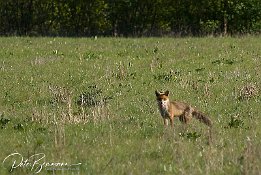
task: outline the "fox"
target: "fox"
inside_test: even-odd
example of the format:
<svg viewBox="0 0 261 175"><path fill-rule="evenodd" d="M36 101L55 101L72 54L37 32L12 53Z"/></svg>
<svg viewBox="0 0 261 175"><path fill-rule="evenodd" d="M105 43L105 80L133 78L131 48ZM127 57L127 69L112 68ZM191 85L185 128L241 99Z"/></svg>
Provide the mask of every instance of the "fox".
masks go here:
<svg viewBox="0 0 261 175"><path fill-rule="evenodd" d="M193 117L197 119L201 122L205 124L210 127L212 127L212 123L209 117L190 105L189 105L186 103L181 102L177 101L170 101L169 96L169 92L168 90L164 92L160 92L156 90L155 92L156 96L156 99L158 104L159 110L164 122L164 126L167 127L168 125L168 121L170 121L170 124L173 129L174 125L174 117L179 117L179 119L181 122L186 124L190 122L190 121Z"/></svg>

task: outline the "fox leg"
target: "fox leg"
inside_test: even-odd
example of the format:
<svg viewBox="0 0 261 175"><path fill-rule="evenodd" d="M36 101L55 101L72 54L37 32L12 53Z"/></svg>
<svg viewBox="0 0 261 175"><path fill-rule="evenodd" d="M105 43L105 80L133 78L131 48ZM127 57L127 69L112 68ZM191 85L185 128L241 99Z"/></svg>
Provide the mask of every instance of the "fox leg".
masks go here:
<svg viewBox="0 0 261 175"><path fill-rule="evenodd" d="M167 118L163 118L164 122L164 126L167 127L168 125L168 119Z"/></svg>
<svg viewBox="0 0 261 175"><path fill-rule="evenodd" d="M192 113L193 109L190 107L189 107L185 110L184 114L183 118L184 117L183 121L186 125L192 118Z"/></svg>
<svg viewBox="0 0 261 175"><path fill-rule="evenodd" d="M172 129L174 126L174 121L173 123L174 119L173 117L170 118L170 122Z"/></svg>
<svg viewBox="0 0 261 175"><path fill-rule="evenodd" d="M179 115L179 120L180 120L182 124L183 122L182 128L183 132L187 132L188 128L188 125L187 124L189 119L188 116L187 117L185 113L180 116Z"/></svg>

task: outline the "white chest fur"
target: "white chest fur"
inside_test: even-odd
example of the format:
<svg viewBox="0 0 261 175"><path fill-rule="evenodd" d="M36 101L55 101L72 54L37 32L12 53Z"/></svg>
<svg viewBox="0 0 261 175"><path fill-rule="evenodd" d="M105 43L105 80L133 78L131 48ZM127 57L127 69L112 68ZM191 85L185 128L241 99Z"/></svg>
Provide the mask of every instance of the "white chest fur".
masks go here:
<svg viewBox="0 0 261 175"><path fill-rule="evenodd" d="M162 117L168 117L169 115L169 110L168 112L169 108L169 100L160 100L162 101L158 101L158 104L160 112Z"/></svg>

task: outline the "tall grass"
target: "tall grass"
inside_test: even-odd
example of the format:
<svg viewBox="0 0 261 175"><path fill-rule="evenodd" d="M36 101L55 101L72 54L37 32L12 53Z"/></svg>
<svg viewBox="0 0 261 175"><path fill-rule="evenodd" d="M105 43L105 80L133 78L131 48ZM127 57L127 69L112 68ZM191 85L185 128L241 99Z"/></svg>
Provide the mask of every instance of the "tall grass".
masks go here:
<svg viewBox="0 0 261 175"><path fill-rule="evenodd" d="M44 167L40 174L52 173L59 174L259 174L261 161L260 120L261 37L225 38L143 38L136 39L118 38L21 38L0 38L1 49L0 54L0 107L1 123L0 161L13 152L17 152L23 155L25 159L37 153L45 153L45 162L66 162L69 164L82 163L76 170L49 170ZM174 129L164 129L163 122L157 109L154 94L155 89L160 90L170 90L171 99L187 102L209 115L214 124L211 144L208 143L208 128L195 120L186 128L176 119ZM29 174L34 172L29 168L19 167L13 171L18 174ZM11 162L0 165L0 174L9 174L7 165L11 166Z"/></svg>

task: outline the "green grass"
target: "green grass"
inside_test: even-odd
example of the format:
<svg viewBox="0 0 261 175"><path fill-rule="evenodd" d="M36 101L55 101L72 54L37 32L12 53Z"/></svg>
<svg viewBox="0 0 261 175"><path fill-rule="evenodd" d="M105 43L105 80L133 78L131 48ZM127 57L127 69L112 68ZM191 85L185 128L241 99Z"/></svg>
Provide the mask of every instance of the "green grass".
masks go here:
<svg viewBox="0 0 261 175"><path fill-rule="evenodd" d="M48 171L45 166L39 174L259 174L261 170L261 129L260 125L261 79L261 37L225 38L143 38L137 39L115 38L100 38L96 39L86 38L22 38L10 37L0 39L0 106L1 124L0 163L11 153L19 153L23 155L24 160L38 153L44 153L46 157L40 162L62 162L70 164L81 163L77 170L65 170ZM158 111L154 92L157 90L170 90L171 99L187 102L209 115L214 124L211 144L208 143L208 128L194 119L187 129L176 119L174 129L164 129L162 120ZM36 170L30 165L14 169L13 174L32 174ZM5 162L0 164L0 174L8 174L14 160L10 158ZM84 99L84 105L77 105ZM33 162L32 157L29 161Z"/></svg>

